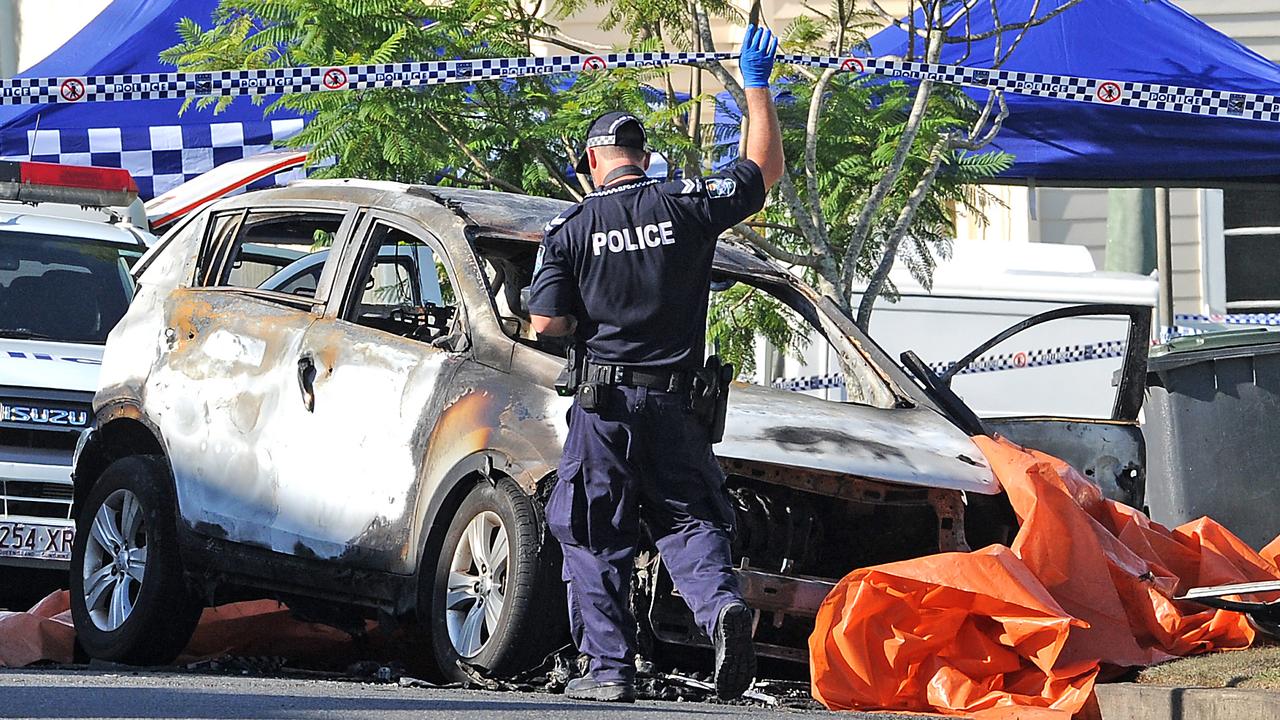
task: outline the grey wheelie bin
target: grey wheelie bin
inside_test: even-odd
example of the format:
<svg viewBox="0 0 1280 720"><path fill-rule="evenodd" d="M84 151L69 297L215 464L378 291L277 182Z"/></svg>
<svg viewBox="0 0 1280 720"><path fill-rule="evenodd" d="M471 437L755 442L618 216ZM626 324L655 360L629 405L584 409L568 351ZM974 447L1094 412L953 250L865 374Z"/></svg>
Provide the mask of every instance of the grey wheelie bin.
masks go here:
<svg viewBox="0 0 1280 720"><path fill-rule="evenodd" d="M1152 349L1149 360L1144 432L1148 445L1147 502L1152 519L1171 527L1206 515L1218 521L1256 549L1280 535L1280 332L1251 329L1180 338Z"/></svg>

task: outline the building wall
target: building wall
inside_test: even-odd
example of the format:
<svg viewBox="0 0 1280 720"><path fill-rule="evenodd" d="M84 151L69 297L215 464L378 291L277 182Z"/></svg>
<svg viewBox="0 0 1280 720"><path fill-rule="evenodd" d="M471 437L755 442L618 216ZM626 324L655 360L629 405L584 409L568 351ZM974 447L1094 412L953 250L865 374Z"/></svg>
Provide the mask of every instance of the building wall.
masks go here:
<svg viewBox="0 0 1280 720"><path fill-rule="evenodd" d="M599 27L609 8L608 2L602 5L588 3L582 10L566 18L546 14L548 21L554 23L565 36L574 40L611 49L628 49L630 39L619 29L604 31ZM745 0L733 0L733 4L742 17L742 23L723 20L712 20L712 34L718 51L738 51L752 2ZM768 26L776 33L782 34L798 16L811 13L802 0L761 0L761 12ZM693 92L693 70L676 67L672 71L673 86L680 92ZM907 13L908 0L880 0L881 7L898 17ZM697 49L691 40L679 38L664 38L664 49L674 51ZM701 76L701 93L714 94L723 89L710 73L698 71ZM536 52L547 55L559 54L566 51L561 47L543 44L535 48ZM736 62L731 62L726 64L736 76Z"/></svg>
<svg viewBox="0 0 1280 720"><path fill-rule="evenodd" d="M1081 245L1089 249L1098 268L1104 268L1107 237L1108 191L1103 189L1071 189L1039 188L1034 191L1034 208L1039 218L1038 224L1039 242ZM1201 257L1200 191L1179 188L1170 192L1173 281L1175 306L1178 312L1199 312L1203 301Z"/></svg>
<svg viewBox="0 0 1280 720"><path fill-rule="evenodd" d="M1217 29L1272 60L1280 60L1280 0L1173 0L1174 4L1194 15Z"/></svg>

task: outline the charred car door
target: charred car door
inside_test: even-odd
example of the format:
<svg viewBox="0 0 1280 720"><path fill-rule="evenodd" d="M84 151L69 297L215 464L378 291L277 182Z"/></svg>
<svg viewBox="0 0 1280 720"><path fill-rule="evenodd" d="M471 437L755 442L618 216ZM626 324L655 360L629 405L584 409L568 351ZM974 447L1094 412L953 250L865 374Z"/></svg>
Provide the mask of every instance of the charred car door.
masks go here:
<svg viewBox="0 0 1280 720"><path fill-rule="evenodd" d="M275 269L247 259L255 246L290 248L299 253L311 252L317 242L343 241L354 221L354 208L314 203L292 203L285 206L260 206L213 213L208 221L192 285L174 290L165 301L164 350L149 380L148 403L168 445L182 519L198 533L228 541L278 550L292 548L292 540L279 531L281 520L291 516L287 489L315 445L305 413L296 409L296 362L306 330L319 318L336 262L329 262L314 299L261 290L256 286Z"/></svg>
<svg viewBox="0 0 1280 720"><path fill-rule="evenodd" d="M955 362L927 365L912 353L903 353L903 362L971 433L998 433L1015 442L1064 459L1098 484L1107 497L1141 509L1145 490L1145 445L1137 417L1142 403L1151 325L1151 307L1139 305L1092 304L1053 309L1023 320L992 337ZM1035 387L1069 387L1068 399L1058 407L1036 408L1036 412L1025 412L1033 404ZM982 407L981 418L967 408Z"/></svg>
<svg viewBox="0 0 1280 720"><path fill-rule="evenodd" d="M469 340L461 304L454 298L440 243L421 226L396 214L371 211L364 216L345 251L325 314L307 329L292 363L296 377L286 404L305 419L310 438L305 463L297 463L297 477L282 478L280 493L282 508L276 527L297 539L299 554L342 559L347 565L393 573L411 574L416 555L411 545L422 462L448 387L460 364L468 357Z"/></svg>

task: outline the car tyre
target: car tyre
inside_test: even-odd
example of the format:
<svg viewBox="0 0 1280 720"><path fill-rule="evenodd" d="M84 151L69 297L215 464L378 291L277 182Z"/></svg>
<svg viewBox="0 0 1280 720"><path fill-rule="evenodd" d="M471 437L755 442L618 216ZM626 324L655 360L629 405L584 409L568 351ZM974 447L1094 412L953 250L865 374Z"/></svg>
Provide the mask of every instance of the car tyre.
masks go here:
<svg viewBox="0 0 1280 720"><path fill-rule="evenodd" d="M443 538L431 585L429 625L432 645L439 670L448 680L465 681L469 678L458 666L459 659L494 676L508 676L534 666L567 641L564 589L558 573L560 562L559 547L546 531L537 503L510 480L478 483L462 501Z"/></svg>
<svg viewBox="0 0 1280 720"><path fill-rule="evenodd" d="M77 518L77 530L72 550L70 580L71 611L79 642L90 657L120 663L147 666L171 663L188 643L200 617L201 607L186 585L179 552L175 520L175 504L169 470L163 458L152 456L132 456L116 460L107 467L89 493Z"/></svg>

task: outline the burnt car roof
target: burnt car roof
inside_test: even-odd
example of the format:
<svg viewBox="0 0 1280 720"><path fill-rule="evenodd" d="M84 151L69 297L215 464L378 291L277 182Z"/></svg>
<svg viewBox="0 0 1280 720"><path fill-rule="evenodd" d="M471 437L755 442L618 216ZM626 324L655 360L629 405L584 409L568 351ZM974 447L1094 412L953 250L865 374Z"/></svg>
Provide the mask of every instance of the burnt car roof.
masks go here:
<svg viewBox="0 0 1280 720"><path fill-rule="evenodd" d="M476 228L478 234L534 242L541 242L546 223L571 206L570 202L556 199L495 191L420 185L407 188L409 194L425 197L444 205ZM718 243L714 265L717 270L728 273L785 280L789 277L784 270L744 246L722 238Z"/></svg>
<svg viewBox="0 0 1280 720"><path fill-rule="evenodd" d="M445 206L473 225L483 234L499 235L505 238L521 239L540 243L545 225L553 218L570 207L572 203L556 199L495 191L435 186L417 185L408 188L407 193L427 197Z"/></svg>

